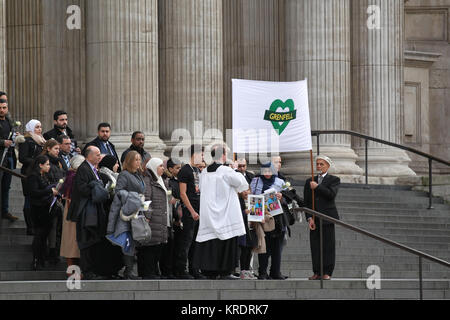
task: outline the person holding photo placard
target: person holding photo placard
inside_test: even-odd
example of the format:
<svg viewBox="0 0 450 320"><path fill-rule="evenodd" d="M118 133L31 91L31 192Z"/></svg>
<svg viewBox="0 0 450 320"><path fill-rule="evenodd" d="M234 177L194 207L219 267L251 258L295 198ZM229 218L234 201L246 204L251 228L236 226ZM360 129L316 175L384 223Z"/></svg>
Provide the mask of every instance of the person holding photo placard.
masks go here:
<svg viewBox="0 0 450 320"><path fill-rule="evenodd" d="M258 279L262 280L269 279L285 280L285 277L281 273L281 257L283 242L288 224L284 212L274 217L275 223L275 230L266 233L265 236L267 252L264 254L258 254L259 266ZM282 196L280 192L284 184L284 181L276 176L277 170L270 162L261 166L261 174L252 180L251 185L252 194L257 195L262 194L272 188L276 193L276 200L280 200ZM271 257L271 264L270 275L267 274L267 270L269 257Z"/></svg>

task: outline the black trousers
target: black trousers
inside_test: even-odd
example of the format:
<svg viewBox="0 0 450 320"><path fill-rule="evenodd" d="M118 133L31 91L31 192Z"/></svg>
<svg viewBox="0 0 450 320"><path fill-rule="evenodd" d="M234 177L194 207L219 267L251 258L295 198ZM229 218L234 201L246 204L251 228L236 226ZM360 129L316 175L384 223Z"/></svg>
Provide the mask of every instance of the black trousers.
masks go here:
<svg viewBox="0 0 450 320"><path fill-rule="evenodd" d="M137 251L138 267L138 275L143 278L151 276L155 276L160 274L158 265L161 257L162 245L147 246L139 247Z"/></svg>
<svg viewBox="0 0 450 320"><path fill-rule="evenodd" d="M250 268L250 264L252 256L252 249L254 248L240 246L240 270L249 270Z"/></svg>
<svg viewBox="0 0 450 320"><path fill-rule="evenodd" d="M41 207L32 206L31 208L33 225L35 229L34 233L34 237L32 245L34 259L37 259L41 261L45 260L47 248L47 239L51 230L52 226L52 222L50 214L48 213L49 209L49 206L45 206Z"/></svg>
<svg viewBox="0 0 450 320"><path fill-rule="evenodd" d="M284 238L285 236L285 232L282 233L274 237L270 233L266 234L265 238L266 244L266 254L258 254L259 268L259 274L267 274L267 272L269 257L271 258L270 276L279 276L281 273L281 256Z"/></svg>
<svg viewBox="0 0 450 320"><path fill-rule="evenodd" d="M93 273L97 275L103 275L103 268L102 268L104 261L102 257L104 256L104 243L100 242L89 247L80 250L80 266L83 273Z"/></svg>
<svg viewBox="0 0 450 320"><path fill-rule="evenodd" d="M187 209L183 208L183 215L182 219L183 225L183 230L176 229L176 238L174 250L175 251L174 255L175 259L174 266L174 273L177 274L185 273L187 264L189 258L189 265L192 270L192 259L195 249L195 237L194 239L196 228L198 232L198 221L194 221L191 216Z"/></svg>
<svg viewBox="0 0 450 320"><path fill-rule="evenodd" d="M324 225L323 226L323 273L332 276L334 270L335 264L335 224ZM312 259L313 270L314 274L320 275L320 225L319 221L316 225L316 230L310 232L310 243Z"/></svg>
<svg viewBox="0 0 450 320"><path fill-rule="evenodd" d="M169 235L167 243L162 245L161 255L160 262L160 270L162 274L162 275L169 276L167 275L172 275L174 270L174 238L172 235L172 228L168 228L168 235Z"/></svg>

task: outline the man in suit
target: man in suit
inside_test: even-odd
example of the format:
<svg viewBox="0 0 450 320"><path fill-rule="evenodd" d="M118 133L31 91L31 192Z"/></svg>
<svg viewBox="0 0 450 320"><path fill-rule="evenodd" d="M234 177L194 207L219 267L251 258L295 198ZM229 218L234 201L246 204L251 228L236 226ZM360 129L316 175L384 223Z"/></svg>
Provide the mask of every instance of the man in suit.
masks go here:
<svg viewBox="0 0 450 320"><path fill-rule="evenodd" d="M67 172L70 168L70 159L72 158L72 154L70 153L72 144L70 137L66 135L59 135L56 139L60 146L60 152L59 154L60 162L62 165L65 172Z"/></svg>
<svg viewBox="0 0 450 320"><path fill-rule="evenodd" d="M247 162L245 158L241 159L240 159L236 162L238 162L237 168L236 172L237 171L243 174L249 185L251 184L251 182L255 175L251 172L247 171Z"/></svg>
<svg viewBox="0 0 450 320"><path fill-rule="evenodd" d="M109 141L111 134L111 125L108 123L100 123L98 126L98 136L93 140L87 144L83 150L84 155L88 147L93 146L97 147L100 150L101 154L110 155L116 158L119 163L119 167L118 172L121 172L120 160L115 149L115 146Z"/></svg>
<svg viewBox="0 0 450 320"><path fill-rule="evenodd" d="M17 160L14 150L14 143L13 135L16 130L13 120L10 118L8 104L8 98L5 92L0 92L0 156L3 161L0 165L12 170L16 168ZM12 222L18 220L18 217L12 215L9 211L9 192L12 180L12 175L6 172L0 171L0 179L1 213L1 217Z"/></svg>
<svg viewBox="0 0 450 320"><path fill-rule="evenodd" d="M68 136L71 140L71 149L70 153L73 155L82 153L80 149L77 145L77 143L71 129L68 126L68 116L66 111L59 110L54 113L54 128L43 135L45 140L49 140L53 138L53 139L57 140L58 136L63 135Z"/></svg>
<svg viewBox="0 0 450 320"><path fill-rule="evenodd" d="M124 151L121 157L121 163L123 163L127 155L130 151L136 151L141 155L142 163L145 165L151 159L151 155L147 152L144 149L145 139L145 135L142 131L137 131L132 134L131 140L131 144L132 143L130 147Z"/></svg>
<svg viewBox="0 0 450 320"><path fill-rule="evenodd" d="M97 166L101 158L100 150L97 147L91 146L85 150L85 156L86 160L82 163L78 169L74 180L70 207L69 207L67 219L77 223L77 241L80 251L80 259L82 272L85 280L104 280L105 278L99 275L100 270L99 265L102 263L99 260L102 254L102 244L106 234L106 215L104 225L89 228L84 226L85 220L86 210L88 210L88 202L90 202L92 189L89 185L91 181L100 180L100 178L97 170ZM104 215L102 204L96 205L97 211L97 215L101 217Z"/></svg>
<svg viewBox="0 0 450 320"><path fill-rule="evenodd" d="M314 190L315 211L319 212L336 219L340 218L335 204L335 200L340 184L340 178L327 173L332 163L331 159L325 156L318 156L316 159L316 165L319 175L314 178L313 182L311 178L306 181L304 189L304 201L306 207L312 209L312 190ZM323 280L330 280L335 267L335 224L323 220L322 224L323 230ZM314 275L308 279L312 280L316 280L320 279L320 224L319 219L308 214L305 215L309 223L310 233L310 241L313 269Z"/></svg>

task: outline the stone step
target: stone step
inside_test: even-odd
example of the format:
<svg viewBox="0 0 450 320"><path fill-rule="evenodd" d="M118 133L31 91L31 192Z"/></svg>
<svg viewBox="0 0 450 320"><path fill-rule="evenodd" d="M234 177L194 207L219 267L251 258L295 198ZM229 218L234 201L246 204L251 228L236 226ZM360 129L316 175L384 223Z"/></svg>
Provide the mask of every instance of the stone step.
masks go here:
<svg viewBox="0 0 450 320"><path fill-rule="evenodd" d="M361 202L361 203L368 202L377 202L381 203L381 202L404 203L414 203L426 205L428 209L429 197L401 197L401 198L394 196L378 196L374 195L370 196L362 195L343 195L338 193L336 200L338 202L342 201ZM440 198L433 198L433 204L445 204L444 200Z"/></svg>
<svg viewBox="0 0 450 320"><path fill-rule="evenodd" d="M374 208L379 209L383 208L394 209L403 209L428 210L428 204L412 203L406 203L389 202L385 201L381 202L369 201L362 202L358 201L344 201L337 199L336 204L338 208L344 207L359 208ZM442 211L447 210L447 212L450 212L449 207L445 204L433 204L434 210Z"/></svg>
<svg viewBox="0 0 450 320"><path fill-rule="evenodd" d="M403 235L385 234L383 236L390 240L398 242L402 244L407 245L410 243L429 243L450 244L450 236L440 235L431 235L433 234L425 235ZM355 241L368 239L369 237L359 233L351 233L346 229L343 231L337 229L336 236L336 240L353 240ZM304 232L301 232L299 237L295 235L290 239L307 239L309 236L308 231L305 230ZM365 229L369 232L370 230Z"/></svg>
<svg viewBox="0 0 450 320"><path fill-rule="evenodd" d="M62 280L66 280L67 278L65 271L0 271L0 281L41 281Z"/></svg>
<svg viewBox="0 0 450 320"><path fill-rule="evenodd" d="M0 299L11 300L15 299L40 300L134 300L186 300L204 300L207 296L209 300L265 300L332 299L419 299L419 283L415 279L409 280L381 280L381 290L368 290L366 279L344 280L336 279L324 282L324 289L320 289L320 281L310 281L302 279L289 279L285 281L263 281L249 280L227 281L173 281L169 280L161 281L82 281L80 290L68 290L66 281L36 282L2 282L0 286ZM425 299L447 299L449 295L448 281L436 281L423 281Z"/></svg>
<svg viewBox="0 0 450 320"><path fill-rule="evenodd" d="M394 209L384 208L379 209L377 208L365 208L343 207L338 207L338 213L351 213L368 214L387 215L394 216L407 215L414 216L418 215L421 216L420 213L425 214L429 212L432 215L436 215L445 218L447 218L449 214L449 210L438 210L416 209L410 208L412 209L406 209L398 208Z"/></svg>

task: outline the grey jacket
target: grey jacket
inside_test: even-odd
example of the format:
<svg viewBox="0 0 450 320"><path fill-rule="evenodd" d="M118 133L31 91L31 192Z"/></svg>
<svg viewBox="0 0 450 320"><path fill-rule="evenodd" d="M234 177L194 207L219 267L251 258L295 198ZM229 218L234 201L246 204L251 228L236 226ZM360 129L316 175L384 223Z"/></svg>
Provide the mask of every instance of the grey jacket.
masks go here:
<svg viewBox="0 0 450 320"><path fill-rule="evenodd" d="M139 194L135 192L129 192L125 190L120 191L116 192L109 214L108 224L107 231L107 235L112 234L116 237L125 232L131 232L131 222L122 220L120 216L121 209L124 216L129 216L135 213L140 209L142 203L141 198ZM126 254L132 256L135 252L135 243L131 238L130 251Z"/></svg>
<svg viewBox="0 0 450 320"><path fill-rule="evenodd" d="M119 174L115 190L116 193L122 190L125 190L129 192L136 192L140 194L143 194L145 190L145 184L143 180L141 175L138 173L133 174L125 170Z"/></svg>
<svg viewBox="0 0 450 320"><path fill-rule="evenodd" d="M152 200L150 206L151 210L145 215L150 219L150 225L152 232L152 237L149 244L151 246L160 244L167 243L168 239L168 229L167 224L168 220L167 216L168 208L167 196L166 192L159 184L153 174L153 173L147 170L144 176L144 181L146 186L144 195L146 201Z"/></svg>

